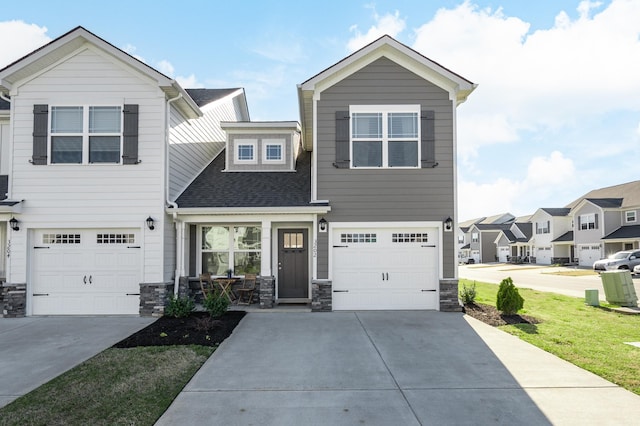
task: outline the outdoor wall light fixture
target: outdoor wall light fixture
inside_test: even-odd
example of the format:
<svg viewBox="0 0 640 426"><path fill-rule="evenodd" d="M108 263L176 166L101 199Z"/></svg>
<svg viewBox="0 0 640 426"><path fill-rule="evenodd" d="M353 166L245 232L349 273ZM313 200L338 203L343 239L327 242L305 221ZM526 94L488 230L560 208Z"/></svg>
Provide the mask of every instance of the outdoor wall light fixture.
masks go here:
<svg viewBox="0 0 640 426"><path fill-rule="evenodd" d="M328 222L326 221L327 220L323 218L318 222L319 232L327 232L328 226Z"/></svg>
<svg viewBox="0 0 640 426"><path fill-rule="evenodd" d="M10 226L13 231L19 231L19 222L16 218L12 217L9 221Z"/></svg>
<svg viewBox="0 0 640 426"><path fill-rule="evenodd" d="M453 227L453 221L449 216L444 222L444 230L448 232L452 231Z"/></svg>
<svg viewBox="0 0 640 426"><path fill-rule="evenodd" d="M150 216L146 219L146 223L149 230L154 230L155 228L154 223L154 219Z"/></svg>

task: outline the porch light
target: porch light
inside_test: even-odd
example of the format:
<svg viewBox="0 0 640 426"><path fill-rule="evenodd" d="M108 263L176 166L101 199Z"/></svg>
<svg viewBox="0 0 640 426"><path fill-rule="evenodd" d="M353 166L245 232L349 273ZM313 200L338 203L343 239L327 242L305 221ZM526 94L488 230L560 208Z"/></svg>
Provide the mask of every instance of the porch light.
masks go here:
<svg viewBox="0 0 640 426"><path fill-rule="evenodd" d="M449 217L444 221L444 229L447 233L448 232L452 231L453 220Z"/></svg>
<svg viewBox="0 0 640 426"><path fill-rule="evenodd" d="M19 231L19 225L18 227L19 222L16 218L12 217L9 221L10 226L13 231Z"/></svg>
<svg viewBox="0 0 640 426"><path fill-rule="evenodd" d="M154 230L155 228L154 223L154 219L150 216L146 219L146 223L149 230Z"/></svg>
<svg viewBox="0 0 640 426"><path fill-rule="evenodd" d="M318 222L319 232L327 232L328 224L328 223L325 218L323 218Z"/></svg>

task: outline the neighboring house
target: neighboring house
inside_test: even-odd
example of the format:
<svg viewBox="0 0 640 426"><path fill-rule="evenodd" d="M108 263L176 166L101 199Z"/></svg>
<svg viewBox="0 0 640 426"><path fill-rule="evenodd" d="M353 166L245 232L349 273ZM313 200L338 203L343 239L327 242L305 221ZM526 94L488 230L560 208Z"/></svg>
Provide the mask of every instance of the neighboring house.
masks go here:
<svg viewBox="0 0 640 426"><path fill-rule="evenodd" d="M458 310L456 244L452 223L456 215L455 196L456 108L475 89L475 85L386 35L297 86L302 122L253 122L224 125L228 133L226 154L217 158L177 200L175 212L179 228L188 241L178 247L183 256L178 269L183 281L202 272L217 272L229 265L241 270L251 263L261 270L261 305L271 304L270 287L276 303L312 303L312 310L389 309L421 309ZM228 244L215 249L208 241L211 234L229 234ZM233 236L252 235L251 248L243 248Z"/></svg>
<svg viewBox="0 0 640 426"><path fill-rule="evenodd" d="M459 224L459 232L465 235L459 241L461 253L470 255L477 262L488 262L493 260L543 264L570 263L577 263L581 266L591 267L595 261L621 250L640 249L640 180L593 190L562 208L540 208L533 215L515 219L508 229L495 224L487 224L487 217ZM493 245L488 243L486 236L493 238ZM508 246L510 254L506 255Z"/></svg>
<svg viewBox="0 0 640 426"><path fill-rule="evenodd" d="M10 123L0 115L2 144L1 172L8 175L8 197L0 204L1 236L6 239L7 254L2 257L6 273L5 295L23 294L22 300L4 300L5 315L106 314L148 314L157 303L146 299L173 282L176 268L174 217L164 210L225 146L225 134L220 128L219 121L249 121L244 91L239 89L185 91L177 82L129 55L79 26L0 71L0 94L10 100Z"/></svg>
<svg viewBox="0 0 640 426"><path fill-rule="evenodd" d="M477 263L482 263L495 262L499 260L498 249L495 242L501 232L509 229L511 224L515 220L515 216L509 213L504 213L475 220L470 226L466 227L465 239L468 238L469 244L470 257ZM469 221L464 223L468 225Z"/></svg>
<svg viewBox="0 0 640 426"><path fill-rule="evenodd" d="M302 121L250 122L243 91L185 91L176 82L79 27L0 71L0 92L11 97L10 139L13 146L8 198L17 204L4 207L4 219L17 218L16 230L7 229L11 252L7 262L7 287L26 291L27 314L92 314L135 313L147 314L148 307L162 304L149 295L190 294L200 272L222 275L231 268L236 276L258 272L260 307L267 308L276 303L310 303L313 310L390 309L459 310L455 231L456 209L456 109L475 88L474 84L386 35L297 86Z"/></svg>
<svg viewBox="0 0 640 426"><path fill-rule="evenodd" d="M459 263L467 263L472 262L474 263L479 261L479 249L473 256L471 250L471 242L472 236L470 232L471 225L482 222L487 217L483 217L465 221L458 224L458 231L457 235L458 245L458 259Z"/></svg>
<svg viewBox="0 0 640 426"><path fill-rule="evenodd" d="M558 241L555 240L564 236L572 229L570 213L571 209L567 208L540 208L531 216L530 221L533 231L533 237L531 241L533 249L533 255L537 264L548 265L558 263L569 263L574 257L572 246L563 243L562 239Z"/></svg>

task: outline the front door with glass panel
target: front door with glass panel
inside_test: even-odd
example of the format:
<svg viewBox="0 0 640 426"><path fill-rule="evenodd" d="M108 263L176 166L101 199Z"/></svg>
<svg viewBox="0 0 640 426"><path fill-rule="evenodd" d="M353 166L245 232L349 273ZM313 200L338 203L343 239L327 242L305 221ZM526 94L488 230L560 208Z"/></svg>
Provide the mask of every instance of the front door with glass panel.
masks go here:
<svg viewBox="0 0 640 426"><path fill-rule="evenodd" d="M278 299L307 299L309 294L308 269L308 231L305 229L279 229L278 234Z"/></svg>

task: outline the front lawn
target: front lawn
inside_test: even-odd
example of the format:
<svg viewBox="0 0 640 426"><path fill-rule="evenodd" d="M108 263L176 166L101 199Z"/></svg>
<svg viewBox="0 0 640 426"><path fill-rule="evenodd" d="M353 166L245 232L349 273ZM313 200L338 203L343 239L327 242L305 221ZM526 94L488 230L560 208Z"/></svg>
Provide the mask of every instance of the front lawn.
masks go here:
<svg viewBox="0 0 640 426"><path fill-rule="evenodd" d="M215 347L195 346L156 346L130 348L111 348L0 409L0 425L153 425L164 412L195 373L214 351Z"/></svg>
<svg viewBox="0 0 640 426"><path fill-rule="evenodd" d="M640 348L629 345L623 342L640 342L640 316L620 314L604 308L587 306L584 299L551 293L519 288L519 292L524 299L524 307L519 313L531 316L541 320L536 324L521 324L507 325L498 327L540 348L640 395ZM475 282L477 292L476 303L487 304L495 307L498 285L485 283ZM471 285L474 281L460 279L460 285Z"/></svg>

